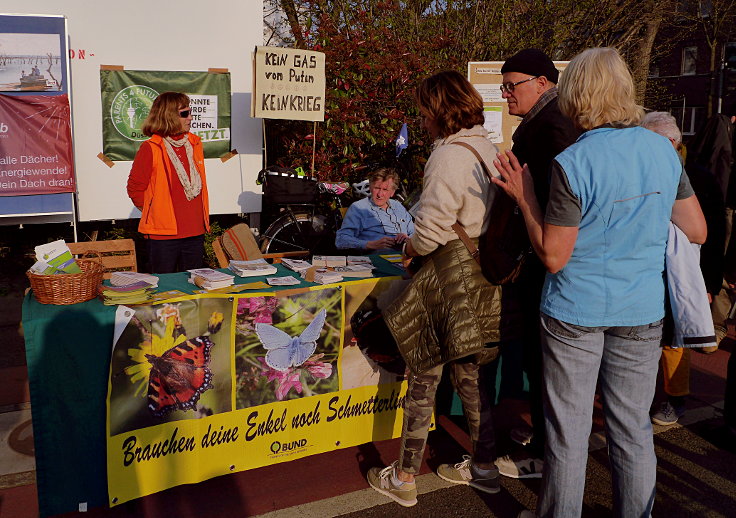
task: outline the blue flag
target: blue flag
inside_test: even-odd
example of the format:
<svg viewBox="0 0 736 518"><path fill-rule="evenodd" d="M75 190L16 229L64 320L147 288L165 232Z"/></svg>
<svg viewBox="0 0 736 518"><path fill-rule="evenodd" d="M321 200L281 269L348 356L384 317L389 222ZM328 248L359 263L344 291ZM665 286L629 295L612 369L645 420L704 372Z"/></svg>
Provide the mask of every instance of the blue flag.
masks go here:
<svg viewBox="0 0 736 518"><path fill-rule="evenodd" d="M400 156L401 152L408 147L409 143L408 132L408 128L406 123L404 123L401 128L399 135L396 140L396 157Z"/></svg>

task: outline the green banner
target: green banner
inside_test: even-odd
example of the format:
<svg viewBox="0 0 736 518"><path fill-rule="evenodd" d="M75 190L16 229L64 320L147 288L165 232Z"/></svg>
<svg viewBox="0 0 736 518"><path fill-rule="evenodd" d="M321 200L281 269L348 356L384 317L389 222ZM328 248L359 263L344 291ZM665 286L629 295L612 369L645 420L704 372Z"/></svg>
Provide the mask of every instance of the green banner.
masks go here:
<svg viewBox="0 0 736 518"><path fill-rule="evenodd" d="M225 73L115 70L100 70L103 123L103 153L113 161L133 160L141 142L148 139L139 128L147 116L154 100L161 92L174 91L186 93L191 98L192 119L191 132L202 138L205 158L218 158L230 151L231 98L230 93L230 73Z"/></svg>

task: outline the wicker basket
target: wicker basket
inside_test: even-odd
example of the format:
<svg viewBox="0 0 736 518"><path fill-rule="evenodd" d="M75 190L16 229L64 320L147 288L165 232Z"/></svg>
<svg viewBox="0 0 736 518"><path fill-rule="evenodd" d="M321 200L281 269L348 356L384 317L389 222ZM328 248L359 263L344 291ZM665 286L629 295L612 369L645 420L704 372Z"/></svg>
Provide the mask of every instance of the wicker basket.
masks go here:
<svg viewBox="0 0 736 518"><path fill-rule="evenodd" d="M98 259L76 259L83 273L67 274L43 275L30 272L26 272L36 299L43 304L68 305L86 301L96 297L103 278L104 268Z"/></svg>

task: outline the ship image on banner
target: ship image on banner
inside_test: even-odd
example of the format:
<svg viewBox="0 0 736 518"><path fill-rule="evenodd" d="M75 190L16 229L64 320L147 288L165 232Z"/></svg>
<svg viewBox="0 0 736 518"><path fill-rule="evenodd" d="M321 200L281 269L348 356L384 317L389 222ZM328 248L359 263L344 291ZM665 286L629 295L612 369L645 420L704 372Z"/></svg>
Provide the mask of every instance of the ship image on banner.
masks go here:
<svg viewBox="0 0 736 518"><path fill-rule="evenodd" d="M133 160L140 143L150 138L141 132L141 126L150 111L153 102L159 94L168 91L185 92L190 98L190 107L192 111L192 122L190 132L200 137L203 143L205 158L218 158L230 151L230 124L231 118L230 73L192 72L138 71L104 69L100 72L103 125L103 153L112 160Z"/></svg>

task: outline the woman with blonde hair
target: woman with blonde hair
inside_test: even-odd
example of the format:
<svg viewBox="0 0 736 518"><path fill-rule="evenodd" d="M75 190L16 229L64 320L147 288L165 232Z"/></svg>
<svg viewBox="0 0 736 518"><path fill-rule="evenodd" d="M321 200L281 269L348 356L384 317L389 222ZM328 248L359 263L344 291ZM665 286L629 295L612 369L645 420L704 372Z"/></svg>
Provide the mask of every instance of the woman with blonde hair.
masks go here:
<svg viewBox="0 0 736 518"><path fill-rule="evenodd" d="M489 211L496 192L476 155L497 175L491 164L497 149L487 137L484 122L482 97L458 71L444 71L425 79L418 88L416 98L427 132L435 142L425 169L423 190L415 220L415 231L404 245L405 259L421 257L423 264L403 293L384 312L384 316L410 371L405 403L401 450L397 461L385 468L372 468L366 476L371 487L404 506L415 506L417 491L414 478L420 469L435 401L436 392L445 364L450 369L452 382L463 404L473 448L461 462L439 465L436 474L447 481L467 485L487 493L500 492L499 472L495 465L496 453L491 411L491 390L484 379L481 364L497 356L497 342L519 324L518 315L506 314L501 318L501 286L491 286L484 278L478 264L452 227L456 222L477 245L477 239L490 223Z"/></svg>
<svg viewBox="0 0 736 518"><path fill-rule="evenodd" d="M142 212L138 230L146 237L148 245L149 269L151 273L172 273L204 266L204 235L209 229L209 209L203 150L200 138L189 132L192 120L189 97L183 93L166 92L159 95L154 101L148 116L142 125L142 132L151 138L141 144L133 163L127 186L128 194L136 208Z"/></svg>
<svg viewBox="0 0 736 518"><path fill-rule="evenodd" d="M670 217L693 242L703 243L707 229L698 203L676 153L666 138L638 126L644 111L634 101L634 84L627 66L614 48L593 48L578 54L569 64L559 83L559 104L562 112L584 131L578 141L555 158L550 171L550 198L545 215L540 212L529 173L510 152L495 162L503 178L493 180L520 204L534 249L548 269L541 304L545 419L548 438L543 478L537 509L538 517L575 517L581 514L595 391L598 382L603 402L613 486L613 515L619 517L645 517L651 514L655 494L656 464L649 411L655 388L664 310L664 260Z"/></svg>

